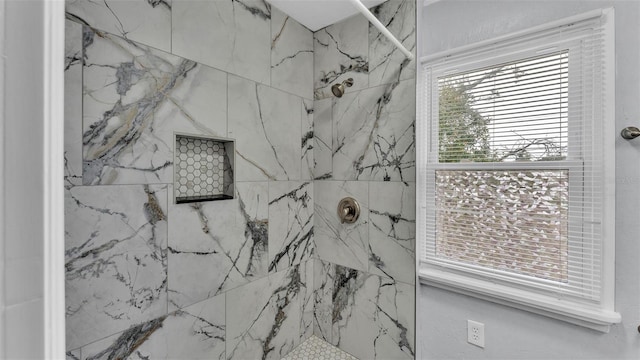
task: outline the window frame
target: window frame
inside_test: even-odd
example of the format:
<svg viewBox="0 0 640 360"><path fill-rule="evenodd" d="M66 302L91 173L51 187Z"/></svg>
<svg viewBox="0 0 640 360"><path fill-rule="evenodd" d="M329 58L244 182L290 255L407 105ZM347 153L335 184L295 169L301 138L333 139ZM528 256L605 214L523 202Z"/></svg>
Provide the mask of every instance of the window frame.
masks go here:
<svg viewBox="0 0 640 360"><path fill-rule="evenodd" d="M421 58L418 68L417 99L419 120L416 125L417 147L417 202L418 276L422 284L433 286L525 310L608 333L610 325L621 322L621 317L614 309L615 253L615 126L614 17L613 9L600 9L532 28L513 34ZM568 37L557 36L559 28L569 28L574 24L598 19L602 21L603 37L603 73L604 89L603 106L604 110L602 146L604 154L602 171L604 176L601 273L602 277L601 293L599 299L588 301L527 285L525 280L515 283L512 276L509 281L498 281L494 278L479 275L467 270L440 266L422 261L425 253L428 207L435 202L435 196L427 194L427 181L433 181L436 169L513 169L521 166L513 163L461 163L437 164L438 132L430 130L437 127L437 121L431 124L427 111L436 112L426 97L426 86L438 88L438 76L457 73L525 58L534 55L544 55L545 50L550 54L559 50L557 46L563 45L571 50L570 43L577 41ZM562 161L537 162L535 168L566 169L571 173L576 161L570 158ZM427 74L423 67L425 63L439 70L436 75ZM578 190L570 186L570 198ZM531 169L531 162L522 167ZM571 156L572 151L570 146L567 153ZM568 75L573 76L571 66ZM437 151L429 151L430 146ZM499 55L495 49L500 49ZM456 60L447 62L451 58ZM571 91L571 79L569 85Z"/></svg>

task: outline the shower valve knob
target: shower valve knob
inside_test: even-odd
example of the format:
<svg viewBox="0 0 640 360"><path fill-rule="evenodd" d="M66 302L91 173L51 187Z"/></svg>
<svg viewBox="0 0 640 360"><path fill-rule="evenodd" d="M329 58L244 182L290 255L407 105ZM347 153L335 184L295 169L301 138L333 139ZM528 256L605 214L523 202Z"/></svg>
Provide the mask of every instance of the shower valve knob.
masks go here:
<svg viewBox="0 0 640 360"><path fill-rule="evenodd" d="M356 222L359 217L360 213L360 207L358 201L351 197L346 197L341 200L338 205L337 213L341 223L346 223L350 224Z"/></svg>

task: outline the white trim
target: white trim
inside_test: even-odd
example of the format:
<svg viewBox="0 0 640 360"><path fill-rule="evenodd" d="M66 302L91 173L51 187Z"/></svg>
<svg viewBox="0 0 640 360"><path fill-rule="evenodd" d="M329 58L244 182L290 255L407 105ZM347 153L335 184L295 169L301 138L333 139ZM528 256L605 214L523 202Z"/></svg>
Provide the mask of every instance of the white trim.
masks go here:
<svg viewBox="0 0 640 360"><path fill-rule="evenodd" d="M621 315L615 311L604 309L598 306L590 306L549 296L534 293L513 287L482 280L422 266L420 270L420 283L432 286L520 309L536 313L607 333L610 329L610 325L621 322Z"/></svg>
<svg viewBox="0 0 640 360"><path fill-rule="evenodd" d="M65 24L64 1L46 0L44 4L44 76L43 109L44 129L43 178L44 192L44 276L44 357L48 359L65 359L65 295L64 258L64 173L63 169L64 149L64 38Z"/></svg>
<svg viewBox="0 0 640 360"><path fill-rule="evenodd" d="M605 174L605 188L603 208L604 215L603 238L608 240L603 242L602 267L602 295L599 301L593 303L576 301L549 293L542 294L490 280L475 278L441 268L435 265L418 264L417 268L421 283L529 311L604 332L608 332L611 324L621 323L621 315L615 311L615 140L617 135L614 127L615 115L615 52L614 13L613 9L600 9L508 35L421 58L422 62L428 61L432 64L448 61L447 57L457 53L462 61L455 60L445 66L453 66L467 63L476 53L485 52L487 47L494 48L500 42L507 42L519 49L518 40L528 35L534 34L538 35L543 31L566 27L577 22L598 18L602 18L605 48L604 52L604 94L603 105L606 113L604 121L609 125L603 127L603 170ZM428 73L424 66L418 66L418 102L419 116L416 123L417 149L417 190L416 212L417 216L417 259L422 258L425 251L427 208L428 199L425 185L432 180L428 178L429 149L426 140L430 143L435 140L427 137L429 124L422 117L431 104L426 104L425 93ZM518 162L505 164L480 164L476 167L483 168L494 165L501 168L531 166L530 162L519 164ZM467 167L476 165L466 163L457 165L446 164L442 167ZM563 167L556 163L543 164L547 168Z"/></svg>
<svg viewBox="0 0 640 360"><path fill-rule="evenodd" d="M544 24L505 35L463 46L451 50L447 50L427 56L420 57L420 63L431 61L439 58L443 58L462 53L465 53L484 48L490 47L498 43L502 43L517 39L523 36L545 31L560 27L566 26L569 24L587 20L597 18L603 15L603 9L597 9L591 11L566 18Z"/></svg>
<svg viewBox="0 0 640 360"><path fill-rule="evenodd" d="M5 326L5 262L6 256L5 245L6 241L5 232L5 213L4 184L4 172L5 166L4 159L6 151L4 142L5 134L5 126L6 117L4 104L5 80L5 65L4 61L5 55L5 47L4 43L5 39L5 2L0 0L0 257L3 257L0 261L0 359L6 358L5 351L5 335L6 331Z"/></svg>
<svg viewBox="0 0 640 360"><path fill-rule="evenodd" d="M615 140L618 135L615 129L615 121L616 117L615 108L615 81L616 77L615 70L615 18L613 8L603 9L604 27L604 73L603 77L605 82L604 96L605 118L611 120L611 126L605 127L603 136L605 189L604 198L604 215L603 238L608 239L615 239L615 168ZM604 308L615 309L615 241L605 241L603 248L603 297L602 301Z"/></svg>
<svg viewBox="0 0 640 360"><path fill-rule="evenodd" d="M360 0L350 0L356 9L366 18L384 35L410 60L414 60L414 55L408 50L404 46L369 10Z"/></svg>

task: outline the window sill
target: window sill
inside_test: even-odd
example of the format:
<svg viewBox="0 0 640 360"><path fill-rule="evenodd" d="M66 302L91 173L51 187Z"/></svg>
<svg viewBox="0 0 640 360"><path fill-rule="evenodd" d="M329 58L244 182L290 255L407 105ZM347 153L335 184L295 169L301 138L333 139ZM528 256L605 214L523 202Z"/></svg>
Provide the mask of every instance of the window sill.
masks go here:
<svg viewBox="0 0 640 360"><path fill-rule="evenodd" d="M419 272L420 284L432 286L500 304L531 312L599 331L608 333L611 325L622 322L620 314L611 310L563 299L559 299L551 296L539 294L484 280L475 279L421 265Z"/></svg>

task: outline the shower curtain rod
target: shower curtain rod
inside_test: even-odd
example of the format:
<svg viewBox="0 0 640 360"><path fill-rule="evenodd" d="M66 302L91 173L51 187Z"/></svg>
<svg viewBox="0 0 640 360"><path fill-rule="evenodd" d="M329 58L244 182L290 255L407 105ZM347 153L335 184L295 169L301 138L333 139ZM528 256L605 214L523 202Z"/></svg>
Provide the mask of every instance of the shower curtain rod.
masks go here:
<svg viewBox="0 0 640 360"><path fill-rule="evenodd" d="M360 0L350 0L353 5L383 34L410 60L413 60L414 58L413 54L403 46L401 42L397 39L394 36L366 7Z"/></svg>

